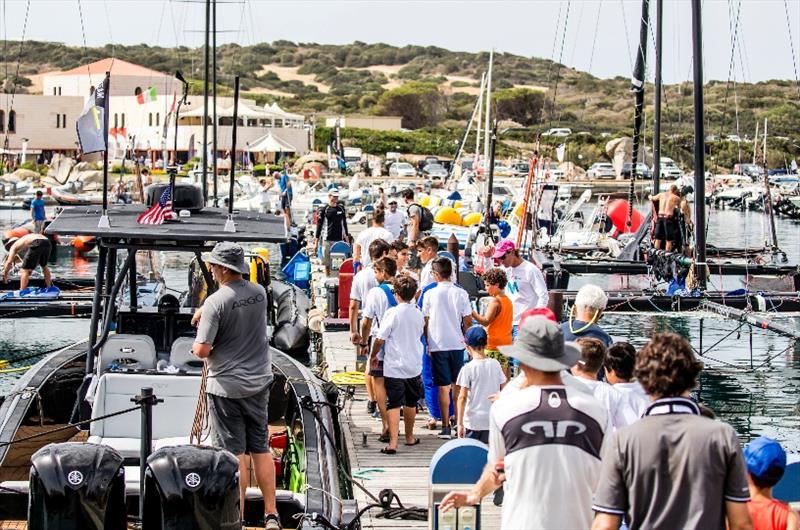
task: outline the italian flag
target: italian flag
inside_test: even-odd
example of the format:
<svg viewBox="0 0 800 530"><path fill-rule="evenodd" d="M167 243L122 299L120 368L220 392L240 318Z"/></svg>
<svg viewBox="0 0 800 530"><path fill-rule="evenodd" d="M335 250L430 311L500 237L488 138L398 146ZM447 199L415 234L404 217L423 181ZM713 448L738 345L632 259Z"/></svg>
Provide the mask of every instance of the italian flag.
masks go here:
<svg viewBox="0 0 800 530"><path fill-rule="evenodd" d="M156 88L154 87L150 87L145 90L141 92L137 95L137 100L139 104L143 104L156 101L157 97Z"/></svg>

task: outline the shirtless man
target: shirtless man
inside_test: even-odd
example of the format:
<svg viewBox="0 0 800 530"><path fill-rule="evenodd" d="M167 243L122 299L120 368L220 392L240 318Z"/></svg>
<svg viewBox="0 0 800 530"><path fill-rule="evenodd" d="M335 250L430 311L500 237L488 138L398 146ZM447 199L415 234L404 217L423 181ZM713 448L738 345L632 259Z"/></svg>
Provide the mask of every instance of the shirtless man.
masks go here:
<svg viewBox="0 0 800 530"><path fill-rule="evenodd" d="M37 266L41 267L47 288L52 286L51 274L47 264L49 259L52 247L49 238L40 234L33 233L17 238L11 238L4 244L8 253L4 262L2 280L7 282L9 272L16 258L23 251L27 251L22 259L20 278L20 290L27 288L30 276L33 271Z"/></svg>
<svg viewBox="0 0 800 530"><path fill-rule="evenodd" d="M659 205L657 222L655 227L654 242L654 247L661 250L663 240L666 244L665 249L671 252L679 230L677 217L674 211L680 206L681 198L677 185L672 185L668 192L660 193L654 196L650 196L649 200L654 201L658 201Z"/></svg>

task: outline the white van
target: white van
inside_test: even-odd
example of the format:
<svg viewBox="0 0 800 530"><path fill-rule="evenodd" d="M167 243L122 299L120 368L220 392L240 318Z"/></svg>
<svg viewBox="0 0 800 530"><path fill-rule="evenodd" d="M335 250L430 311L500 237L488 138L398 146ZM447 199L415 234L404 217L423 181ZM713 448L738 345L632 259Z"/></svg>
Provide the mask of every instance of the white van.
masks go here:
<svg viewBox="0 0 800 530"><path fill-rule="evenodd" d="M541 135L543 136L566 137L571 135L572 133L571 129L567 128L552 128Z"/></svg>

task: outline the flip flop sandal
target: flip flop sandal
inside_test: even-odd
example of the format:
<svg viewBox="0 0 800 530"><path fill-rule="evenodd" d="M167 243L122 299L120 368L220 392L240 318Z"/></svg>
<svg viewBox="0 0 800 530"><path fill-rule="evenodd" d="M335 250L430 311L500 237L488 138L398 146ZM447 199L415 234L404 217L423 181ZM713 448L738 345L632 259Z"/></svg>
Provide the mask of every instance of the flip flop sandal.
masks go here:
<svg viewBox="0 0 800 530"><path fill-rule="evenodd" d="M406 446L413 446L418 445L422 442L421 441L419 438L415 438L414 442L412 443L405 443Z"/></svg>
<svg viewBox="0 0 800 530"><path fill-rule="evenodd" d="M397 453L396 449L388 448L390 447L385 447L380 450L381 453L388 455L394 455Z"/></svg>
<svg viewBox="0 0 800 530"><path fill-rule="evenodd" d="M387 434L383 434L379 436L378 440L382 443L389 443L390 439L390 436Z"/></svg>

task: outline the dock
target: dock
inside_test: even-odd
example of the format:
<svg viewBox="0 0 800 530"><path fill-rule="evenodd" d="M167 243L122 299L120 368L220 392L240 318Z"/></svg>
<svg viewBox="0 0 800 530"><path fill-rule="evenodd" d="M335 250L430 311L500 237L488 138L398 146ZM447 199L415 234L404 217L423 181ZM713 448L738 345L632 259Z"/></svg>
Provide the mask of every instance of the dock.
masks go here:
<svg viewBox="0 0 800 530"><path fill-rule="evenodd" d="M381 433L381 420L372 417L366 410L367 397L365 387L360 385L356 387L354 399L350 400L341 414L340 420L349 454L352 473L356 474L360 471L375 470L363 474L368 478L359 481L364 487L377 496L382 489L392 488L406 508L428 506L428 488L429 466L434 453L446 441L437 438L438 430L429 430L426 425L428 417L426 412L418 413L414 434L422 441L418 446L408 447L403 445L401 424L401 438L396 455L383 455L379 450L386 445L377 440ZM348 331L325 331L323 335L323 353L327 368L326 379L335 373L355 370L355 350L350 342ZM365 530L392 529L429 529L428 521L420 521L378 518L379 509L365 513L361 520L361 528ZM491 494L483 500L481 507L482 527L488 529L499 528L501 508L494 506ZM354 487L353 491L359 510L372 502L360 488ZM362 438L366 432L366 445Z"/></svg>

